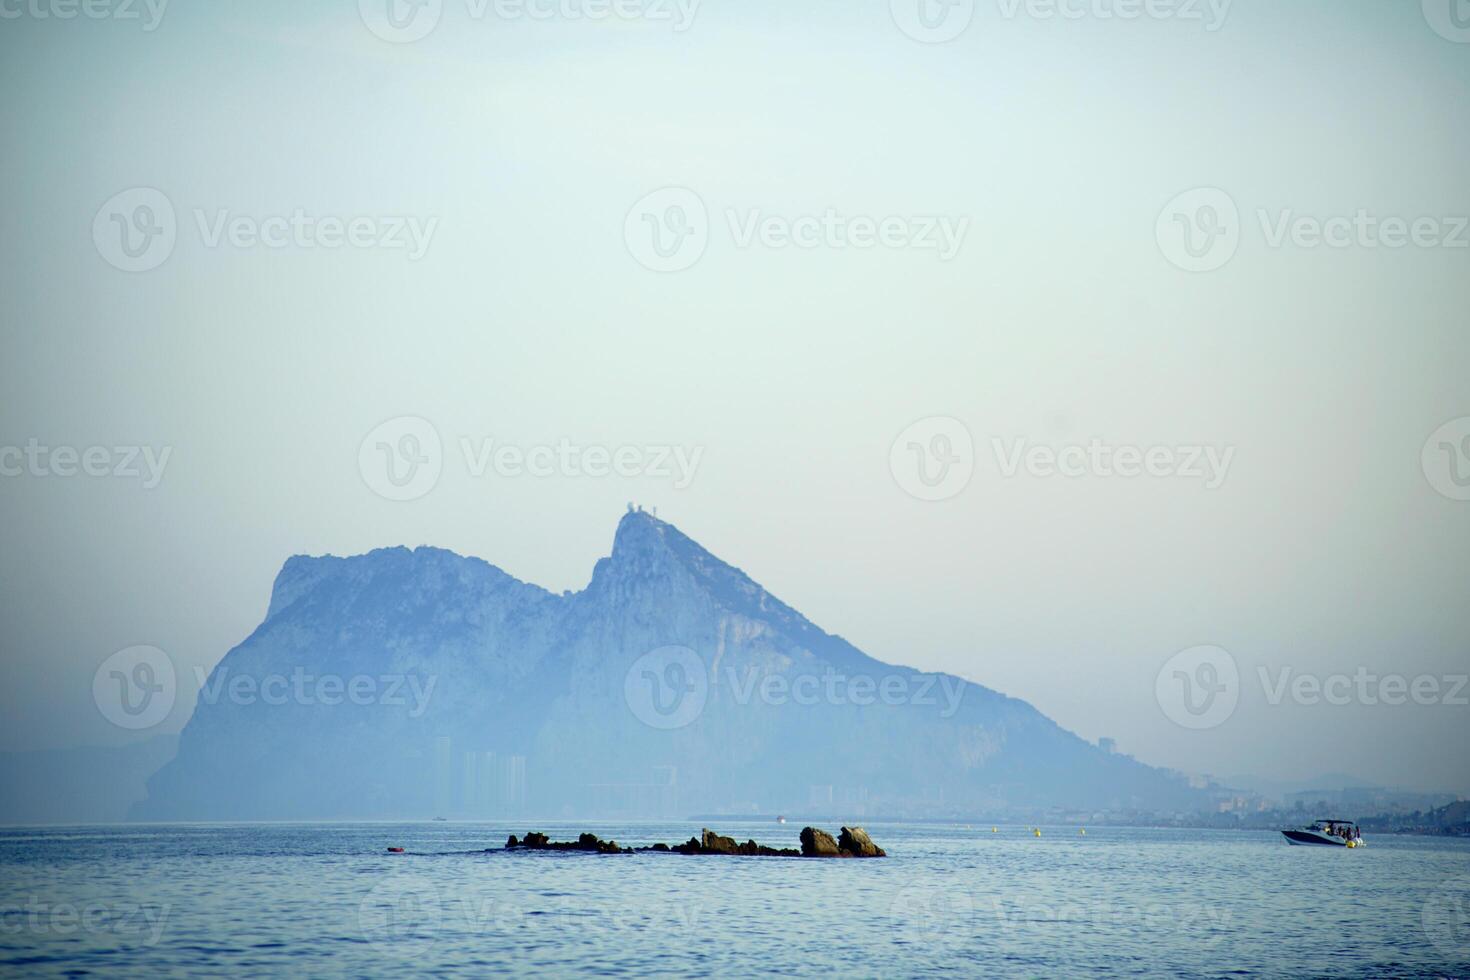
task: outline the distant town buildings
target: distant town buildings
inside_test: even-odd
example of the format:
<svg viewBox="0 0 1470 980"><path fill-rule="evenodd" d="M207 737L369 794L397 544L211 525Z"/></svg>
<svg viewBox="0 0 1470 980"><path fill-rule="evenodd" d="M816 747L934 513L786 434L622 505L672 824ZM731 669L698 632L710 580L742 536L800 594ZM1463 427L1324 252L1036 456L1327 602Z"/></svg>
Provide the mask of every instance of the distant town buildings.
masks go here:
<svg viewBox="0 0 1470 980"><path fill-rule="evenodd" d="M435 816L444 816L449 811L451 803L452 775L451 771L452 755L452 740L446 736L435 738L434 765L434 796L433 803Z"/></svg>
<svg viewBox="0 0 1470 980"><path fill-rule="evenodd" d="M1318 810L1335 809L1353 814L1404 813L1432 810L1455 801L1455 796L1447 793L1427 793L1376 787L1347 787L1335 789L1314 789L1285 794L1284 803L1288 809Z"/></svg>
<svg viewBox="0 0 1470 980"><path fill-rule="evenodd" d="M502 755L492 751L466 750L461 753L457 781L455 773L453 740L448 735L435 738L434 757L433 800L435 816L456 816L473 819L496 819L520 815L525 809L528 794L526 757L519 755Z"/></svg>

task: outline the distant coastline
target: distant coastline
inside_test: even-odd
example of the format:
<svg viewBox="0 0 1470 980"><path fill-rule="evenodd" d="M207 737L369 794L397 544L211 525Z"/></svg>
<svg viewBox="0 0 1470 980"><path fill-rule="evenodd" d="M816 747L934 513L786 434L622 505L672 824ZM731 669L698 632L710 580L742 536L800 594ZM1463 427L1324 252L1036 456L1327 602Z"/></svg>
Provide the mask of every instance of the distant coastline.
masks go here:
<svg viewBox="0 0 1470 980"><path fill-rule="evenodd" d="M1004 813L929 817L866 815L860 818L870 824L1009 826L1056 826L1273 831L1321 818L1322 814L1300 807L1291 809L1273 809L1247 815L1198 813L1194 814L1124 813L1065 814L1052 812ZM1428 836L1470 837L1470 801L1461 800L1429 811L1415 811L1407 813L1340 814L1357 820L1364 833ZM688 816L688 822L775 822L776 814L701 813ZM852 814L830 813L808 813L795 819L832 823L852 818Z"/></svg>

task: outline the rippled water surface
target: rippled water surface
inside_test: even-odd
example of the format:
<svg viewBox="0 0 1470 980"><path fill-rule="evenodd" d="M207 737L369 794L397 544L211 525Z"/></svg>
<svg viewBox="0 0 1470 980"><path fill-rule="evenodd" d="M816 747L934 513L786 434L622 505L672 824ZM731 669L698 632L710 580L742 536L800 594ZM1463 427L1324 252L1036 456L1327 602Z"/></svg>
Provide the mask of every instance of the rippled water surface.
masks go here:
<svg viewBox="0 0 1470 980"><path fill-rule="evenodd" d="M159 975L163 973L345 975L483 975L495 971L726 976L757 973L908 976L960 971L998 976L1198 975L1203 976L1463 976L1470 972L1470 841L1378 836L1362 849L1288 847L1276 833L1046 827L1038 839L1028 828L869 824L869 831L891 857L873 861L482 852L502 845L508 833L540 829L561 840L586 829L631 845L684 840L701 829L696 824L427 824L264 825L14 829L0 831L0 965L5 974ZM795 846L799 825L724 823L718 831L774 845Z"/></svg>

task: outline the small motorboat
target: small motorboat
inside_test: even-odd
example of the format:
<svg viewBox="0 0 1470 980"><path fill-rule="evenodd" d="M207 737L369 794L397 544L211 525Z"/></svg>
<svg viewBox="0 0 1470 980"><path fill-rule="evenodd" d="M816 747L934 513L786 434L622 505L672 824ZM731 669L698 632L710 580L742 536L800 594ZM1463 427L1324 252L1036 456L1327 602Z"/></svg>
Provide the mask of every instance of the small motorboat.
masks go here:
<svg viewBox="0 0 1470 980"><path fill-rule="evenodd" d="M1337 819L1324 819L1299 828L1283 830L1282 834L1290 845L1310 845L1335 846L1352 848L1365 846L1356 822Z"/></svg>

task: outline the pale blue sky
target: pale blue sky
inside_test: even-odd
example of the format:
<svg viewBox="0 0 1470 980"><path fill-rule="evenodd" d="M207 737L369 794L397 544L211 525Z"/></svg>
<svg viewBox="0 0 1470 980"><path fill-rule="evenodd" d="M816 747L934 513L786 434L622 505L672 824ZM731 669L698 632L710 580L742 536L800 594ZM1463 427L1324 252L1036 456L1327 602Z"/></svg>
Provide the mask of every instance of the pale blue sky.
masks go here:
<svg viewBox="0 0 1470 980"><path fill-rule="evenodd" d="M999 0L980 1L971 27L949 44L921 45L899 31L886 4L705 0L687 32L660 22L475 19L449 0L438 28L418 43L390 45L367 30L354 4L173 2L154 32L126 21L1 20L0 444L172 446L157 489L118 479L0 476L0 636L6 669L0 749L121 741L91 702L92 671L112 651L144 642L206 669L259 623L273 576L286 556L429 543L476 555L551 589L582 587L627 500L640 500L815 620L881 659L954 672L1026 699L1083 736L1111 735L1142 760L1197 771L1296 778L1346 768L1369 780L1470 791L1463 753L1470 707L1269 705L1255 669L1447 675L1468 670L1470 505L1438 494L1420 469L1420 447L1442 422L1470 415L1470 248L1271 248L1257 215L1470 216L1470 46L1437 35L1416 3L1238 0L1216 32L1186 21L1006 18ZM1001 478L990 440L1235 446L1227 482L1210 492L1188 479ZM952 261L927 251L737 248L725 212L795 217L832 208L847 215L963 215L970 230ZM458 439L703 447L696 479L681 491L664 479L471 476ZM194 211L264 217L300 209L319 215L437 218L427 252L206 247ZM1247 677L1236 714L1216 730L1183 732L1155 704L1154 675L1173 652L1207 642L1228 648ZM708 251L691 269L659 275L638 265L624 240L624 217L642 196L669 185L695 190L712 216ZM965 492L935 504L908 497L888 469L897 433L926 415L962 419L980 454ZM389 503L364 486L357 449L379 422L407 414L431 420L449 450L432 494ZM162 190L178 213L178 245L159 268L131 275L107 265L92 242L93 215L115 193L138 186ZM1190 274L1170 265L1154 235L1165 203L1197 186L1224 189L1242 214L1239 252L1219 271ZM1345 739L1362 753L1356 768L1338 758ZM186 696L165 729L187 719Z"/></svg>

